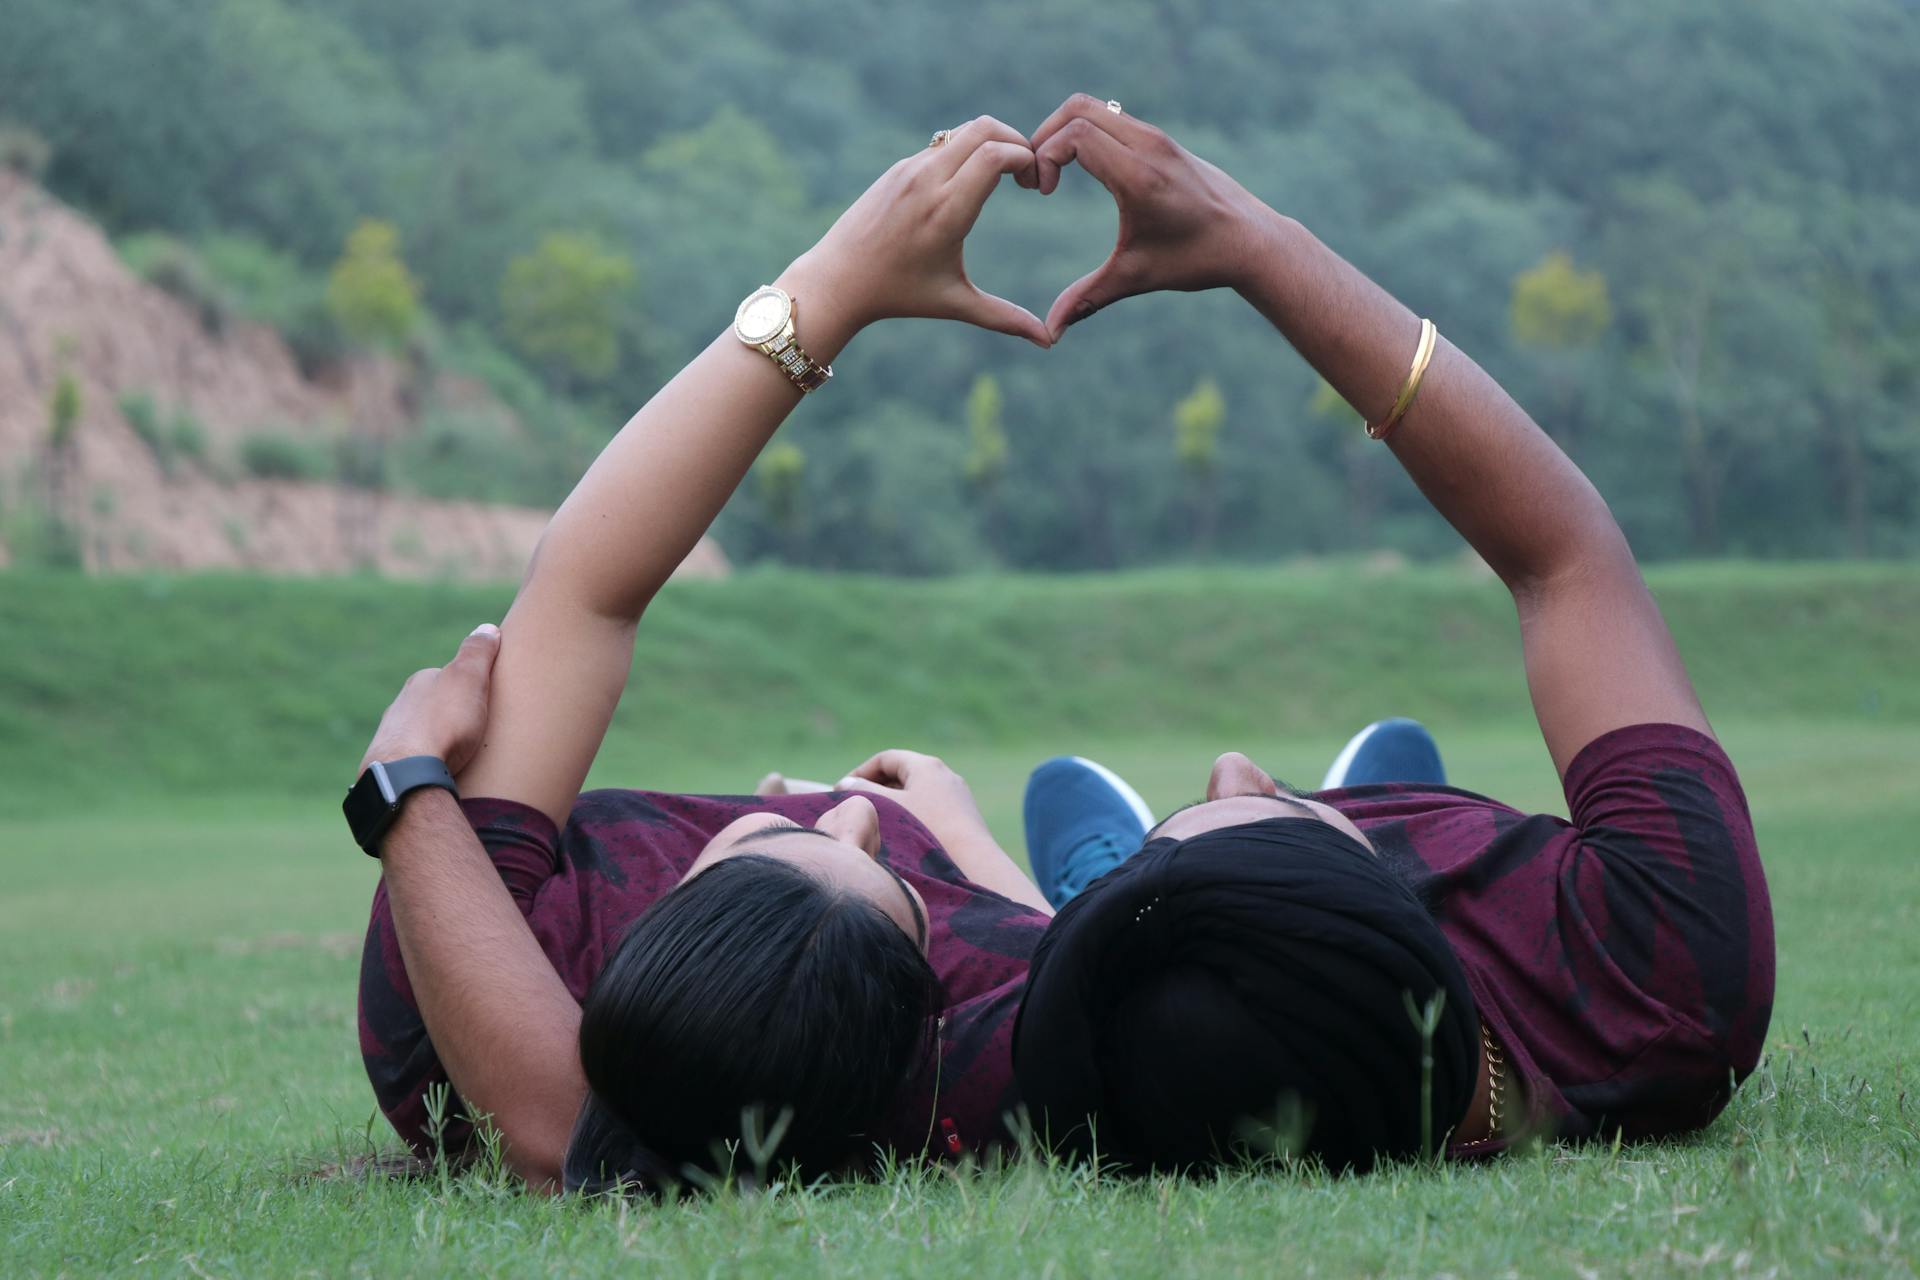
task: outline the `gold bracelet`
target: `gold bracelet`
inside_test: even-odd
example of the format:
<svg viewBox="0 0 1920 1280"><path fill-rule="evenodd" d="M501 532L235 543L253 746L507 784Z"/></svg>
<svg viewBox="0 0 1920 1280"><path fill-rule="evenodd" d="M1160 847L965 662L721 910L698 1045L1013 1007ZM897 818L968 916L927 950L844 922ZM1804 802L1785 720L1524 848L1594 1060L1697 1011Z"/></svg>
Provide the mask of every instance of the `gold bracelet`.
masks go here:
<svg viewBox="0 0 1920 1280"><path fill-rule="evenodd" d="M1430 319L1422 318L1420 336L1408 377L1387 417L1377 425L1368 424L1366 434L1374 440L1384 440L1405 414L1415 399L1437 344L1437 329Z"/></svg>

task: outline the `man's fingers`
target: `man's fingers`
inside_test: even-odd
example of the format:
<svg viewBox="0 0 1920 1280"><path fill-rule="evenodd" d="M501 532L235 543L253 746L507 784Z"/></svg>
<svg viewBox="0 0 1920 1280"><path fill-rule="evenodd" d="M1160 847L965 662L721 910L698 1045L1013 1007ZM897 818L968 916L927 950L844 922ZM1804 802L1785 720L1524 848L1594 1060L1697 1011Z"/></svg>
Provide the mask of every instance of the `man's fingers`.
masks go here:
<svg viewBox="0 0 1920 1280"><path fill-rule="evenodd" d="M956 197L969 203L969 228L1003 174L1036 176L1034 154L1023 140L991 140L983 143L971 153L950 181L949 187Z"/></svg>
<svg viewBox="0 0 1920 1280"><path fill-rule="evenodd" d="M1062 167L1076 161L1112 192L1117 193L1117 187L1140 161L1124 142L1095 124L1075 118L1035 146L1035 160L1040 193L1051 194L1059 186Z"/></svg>
<svg viewBox="0 0 1920 1280"><path fill-rule="evenodd" d="M955 298L953 317L984 328L1027 339L1044 350L1052 346L1053 336L1047 325L1025 308L997 296L985 293L970 283L963 283L961 291Z"/></svg>
<svg viewBox="0 0 1920 1280"><path fill-rule="evenodd" d="M1046 326L1052 340L1057 341L1066 328L1085 319L1114 302L1131 295L1132 291L1121 278L1114 259L1110 258L1106 263L1063 290L1049 309Z"/></svg>
<svg viewBox="0 0 1920 1280"><path fill-rule="evenodd" d="M1105 101L1084 93L1076 93L1070 97L1035 130L1028 140L1037 152L1043 143L1075 120L1093 125L1124 143L1131 143L1144 138L1148 126L1123 112L1110 111Z"/></svg>
<svg viewBox="0 0 1920 1280"><path fill-rule="evenodd" d="M476 628L462 643L447 669L485 680L489 677L500 646L500 631L494 624L486 623Z"/></svg>

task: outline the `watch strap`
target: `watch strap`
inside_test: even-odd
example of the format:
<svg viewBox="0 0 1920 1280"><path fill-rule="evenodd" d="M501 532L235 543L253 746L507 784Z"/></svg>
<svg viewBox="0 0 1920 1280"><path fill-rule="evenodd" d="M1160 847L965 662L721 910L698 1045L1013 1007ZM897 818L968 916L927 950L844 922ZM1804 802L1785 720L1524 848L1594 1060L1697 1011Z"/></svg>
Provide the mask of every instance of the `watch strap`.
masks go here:
<svg viewBox="0 0 1920 1280"><path fill-rule="evenodd" d="M811 358L800 346L796 338L790 336L785 344L777 349L767 349L767 353L787 377L805 394L816 389L832 377L832 366L822 366Z"/></svg>
<svg viewBox="0 0 1920 1280"><path fill-rule="evenodd" d="M458 797L457 785L445 762L438 757L422 755L371 763L348 794L343 804L343 810L356 842L368 856L378 858L381 840L398 816L407 794L425 788L441 788Z"/></svg>

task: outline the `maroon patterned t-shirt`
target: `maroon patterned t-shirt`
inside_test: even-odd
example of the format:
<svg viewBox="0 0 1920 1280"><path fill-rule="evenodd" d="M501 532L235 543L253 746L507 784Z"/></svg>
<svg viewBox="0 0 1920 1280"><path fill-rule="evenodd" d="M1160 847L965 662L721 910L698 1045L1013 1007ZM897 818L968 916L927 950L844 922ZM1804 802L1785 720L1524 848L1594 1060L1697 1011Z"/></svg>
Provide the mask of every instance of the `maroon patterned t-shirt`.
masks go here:
<svg viewBox="0 0 1920 1280"><path fill-rule="evenodd" d="M1774 952L1770 905L1744 796L1731 763L1713 740L1679 725L1641 725L1602 736L1579 754L1563 779L1571 820L1527 814L1458 788L1395 784L1322 792L1410 877L1459 955L1478 1004L1526 1091L1533 1130L1580 1138L1618 1127L1628 1138L1677 1133L1708 1124L1758 1059L1772 1009ZM807 824L835 802L831 795L761 799L605 791L582 795L563 834L535 810L505 801L467 800L463 807L548 956L575 997L581 997L633 919L674 885L714 833L744 812L766 808ZM930 957L947 990L938 1053L881 1136L899 1151L948 1150L947 1133L974 1151L1005 1137L1003 1117L1016 1103L1009 1041L1031 951L1049 919L966 880L917 820L877 796L885 860L928 900ZM376 892L362 970L360 1030L364 1058L381 1108L410 1145L427 1149L426 1092L446 1079L416 1010L382 889ZM468 1131L456 1122L442 1140L457 1147Z"/></svg>
<svg viewBox="0 0 1920 1280"><path fill-rule="evenodd" d="M605 789L581 795L563 833L543 814L525 805L494 799L465 799L462 807L549 960L575 999L581 999L636 917L675 886L714 834L743 814L768 810L809 826L844 795L769 797L679 795ZM879 813L883 860L921 894L927 905L929 958L943 986L944 1006L935 1054L877 1137L901 1152L919 1152L933 1139L943 1151L984 1148L1005 1136L1003 1117L1014 1105L1010 1036L1031 952L1050 918L967 880L922 824L887 797L869 795ZM427 1093L448 1079L426 1034L401 957L383 884L375 895L360 977L360 1037L363 1056L380 1107L403 1138L422 1154L429 1150ZM451 1151L463 1146L471 1134L455 1105L440 1140Z"/></svg>
<svg viewBox="0 0 1920 1280"><path fill-rule="evenodd" d="M1531 1126L1550 1135L1578 1138L1616 1129L1631 1139L1695 1130L1711 1121L1759 1059L1773 1004L1775 955L1770 904L1745 797L1730 760L1710 737L1675 725L1640 725L1603 735L1578 754L1563 779L1571 820L1522 813L1467 791L1399 783L1330 791L1318 796L1354 821L1382 853L1408 873L1461 960L1477 1003L1528 1093Z"/></svg>

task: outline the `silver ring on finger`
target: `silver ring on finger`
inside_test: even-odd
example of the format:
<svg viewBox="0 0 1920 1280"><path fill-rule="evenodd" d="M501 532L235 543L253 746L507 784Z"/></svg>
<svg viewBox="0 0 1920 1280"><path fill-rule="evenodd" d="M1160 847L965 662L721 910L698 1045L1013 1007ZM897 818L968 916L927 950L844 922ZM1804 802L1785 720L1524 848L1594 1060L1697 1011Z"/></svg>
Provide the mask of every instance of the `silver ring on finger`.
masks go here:
<svg viewBox="0 0 1920 1280"><path fill-rule="evenodd" d="M940 129L933 133L927 145L929 149L939 148L947 143L951 137L954 130L948 129Z"/></svg>
<svg viewBox="0 0 1920 1280"><path fill-rule="evenodd" d="M1115 114L1121 114L1123 109L1121 104L1118 100L1110 99L1105 102L1106 109Z"/></svg>

